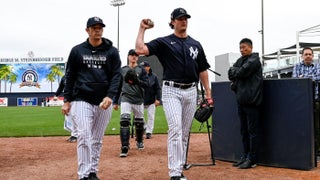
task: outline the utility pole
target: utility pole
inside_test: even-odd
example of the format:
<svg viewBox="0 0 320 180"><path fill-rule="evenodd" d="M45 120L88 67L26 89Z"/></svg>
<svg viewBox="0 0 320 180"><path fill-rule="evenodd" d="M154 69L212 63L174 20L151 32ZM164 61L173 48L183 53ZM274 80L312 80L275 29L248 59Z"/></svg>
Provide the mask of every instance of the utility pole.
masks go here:
<svg viewBox="0 0 320 180"><path fill-rule="evenodd" d="M123 0L111 0L110 5L111 5L118 8L117 17L118 22L117 27L117 47L118 51L120 51L119 48L120 48L119 45L119 26L120 22L119 13L120 15L119 11L119 7L125 4L125 1Z"/></svg>
<svg viewBox="0 0 320 180"><path fill-rule="evenodd" d="M261 55L262 59L262 65L264 65L264 53L265 55L264 50L264 0L261 0L261 26L262 30L261 28L262 42L262 57Z"/></svg>

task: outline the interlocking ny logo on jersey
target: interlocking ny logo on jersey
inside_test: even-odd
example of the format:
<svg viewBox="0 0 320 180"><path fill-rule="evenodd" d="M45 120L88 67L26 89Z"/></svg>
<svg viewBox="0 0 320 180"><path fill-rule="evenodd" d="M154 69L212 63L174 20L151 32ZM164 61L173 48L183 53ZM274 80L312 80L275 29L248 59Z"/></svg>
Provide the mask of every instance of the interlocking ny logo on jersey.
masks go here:
<svg viewBox="0 0 320 180"><path fill-rule="evenodd" d="M195 49L192 48L194 47L190 47L189 49L190 53L190 58L191 56L194 61L197 57L198 53L198 49L197 48Z"/></svg>

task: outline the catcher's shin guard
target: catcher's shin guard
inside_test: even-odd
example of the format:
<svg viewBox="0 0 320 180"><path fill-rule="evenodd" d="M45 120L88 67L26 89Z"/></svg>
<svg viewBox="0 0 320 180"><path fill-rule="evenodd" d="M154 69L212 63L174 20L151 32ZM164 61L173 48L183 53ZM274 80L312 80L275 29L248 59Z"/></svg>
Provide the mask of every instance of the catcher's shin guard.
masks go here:
<svg viewBox="0 0 320 180"><path fill-rule="evenodd" d="M127 146L129 147L130 130L130 127L120 127L120 137L122 148L123 146Z"/></svg>
<svg viewBox="0 0 320 180"><path fill-rule="evenodd" d="M127 146L129 147L130 130L130 114L123 114L121 115L120 124L120 138L122 146L123 148L123 146Z"/></svg>
<svg viewBox="0 0 320 180"><path fill-rule="evenodd" d="M135 118L135 122L133 123L135 123L136 137L136 141L139 142L143 142L144 126L144 122L143 118Z"/></svg>

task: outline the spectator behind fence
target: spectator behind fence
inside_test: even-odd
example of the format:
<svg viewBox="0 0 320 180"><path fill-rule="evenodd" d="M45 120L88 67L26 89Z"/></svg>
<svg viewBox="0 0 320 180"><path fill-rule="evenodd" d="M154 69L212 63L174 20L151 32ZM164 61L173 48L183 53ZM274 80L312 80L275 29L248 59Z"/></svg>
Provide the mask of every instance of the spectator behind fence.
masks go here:
<svg viewBox="0 0 320 180"><path fill-rule="evenodd" d="M292 77L295 78L310 78L315 81L319 81L320 79L320 73L319 64L315 64L313 61L314 53L313 55L313 50L309 47L305 47L302 51L302 61L296 64L293 69ZM318 87L316 84L315 89L315 99L318 99Z"/></svg>
<svg viewBox="0 0 320 180"><path fill-rule="evenodd" d="M320 68L319 64L315 64L313 61L314 53L313 55L313 50L309 47L304 47L302 51L302 61L296 64L293 69L292 77L295 78L309 78L316 82L314 92L315 90L314 97L316 101L315 102L315 137L316 153L320 153L320 128L319 107L319 98L318 85L320 78Z"/></svg>

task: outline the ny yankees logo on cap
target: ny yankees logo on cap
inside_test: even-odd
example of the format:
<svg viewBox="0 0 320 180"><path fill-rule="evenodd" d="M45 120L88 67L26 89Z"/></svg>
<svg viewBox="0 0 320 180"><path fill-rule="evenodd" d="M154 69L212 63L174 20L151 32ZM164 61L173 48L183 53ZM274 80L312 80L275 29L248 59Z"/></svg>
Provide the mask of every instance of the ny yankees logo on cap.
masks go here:
<svg viewBox="0 0 320 180"><path fill-rule="evenodd" d="M187 12L185 9L181 8L176 8L171 14L171 19L177 19L181 17L184 17L191 18L191 17Z"/></svg>
<svg viewBox="0 0 320 180"><path fill-rule="evenodd" d="M105 24L104 24L102 19L96 16L94 17L92 17L88 19L87 24L87 28L97 24L99 24L103 27L105 27Z"/></svg>
<svg viewBox="0 0 320 180"><path fill-rule="evenodd" d="M96 21L100 21L100 18L96 17L94 17L95 22Z"/></svg>

